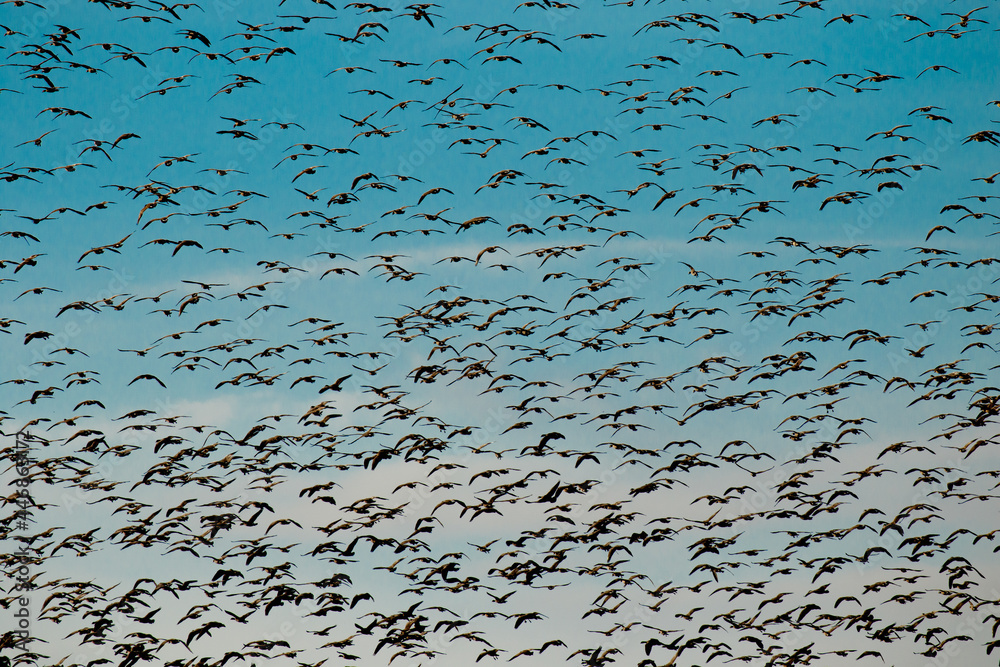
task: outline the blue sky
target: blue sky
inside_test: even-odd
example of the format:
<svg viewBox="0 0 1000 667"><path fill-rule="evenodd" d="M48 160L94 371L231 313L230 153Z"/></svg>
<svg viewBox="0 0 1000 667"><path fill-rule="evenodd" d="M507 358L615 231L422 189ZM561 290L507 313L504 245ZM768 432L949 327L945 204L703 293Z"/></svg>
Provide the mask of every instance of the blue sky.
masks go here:
<svg viewBox="0 0 1000 667"><path fill-rule="evenodd" d="M387 664L469 664L562 642L516 660L695 664L738 656L763 663L781 652L849 650L845 663L872 649L897 665L960 651L962 664L987 664L992 565L995 373L997 172L996 7L961 2L619 3L440 3L429 6L220 1L189 6L51 2L3 5L2 150L0 398L6 447L22 427L47 439L30 489L43 505L29 530L9 522L5 537L39 544L33 626L40 662L87 665L103 657L130 667L129 651L152 651L138 660L182 665L195 655L217 661L261 637L290 641L244 659ZM186 591L161 590L115 610L105 644L71 632L94 623L85 604L70 602L57 623L43 600L84 579L103 589L89 605L107 606L145 576L198 582ZM420 600L418 639L409 642L394 621L359 630ZM347 608L322 614L326 577L344 573ZM91 551L70 558L64 539L97 527ZM268 567L301 598L269 609L274 582ZM505 567L533 561L547 568L532 587ZM271 547L248 563L240 539ZM203 637L189 634L213 619L228 626ZM148 536L145 546L127 544L129 523ZM234 524L213 534L211 524L228 511ZM230 567L243 576L219 584L217 570ZM925 638L924 613L944 630ZM954 576L957 555L978 568ZM891 624L898 640L881 642L877 630ZM409 543L374 548L364 536ZM702 538L717 540L716 552L697 553ZM426 573L450 561L443 578Z"/></svg>

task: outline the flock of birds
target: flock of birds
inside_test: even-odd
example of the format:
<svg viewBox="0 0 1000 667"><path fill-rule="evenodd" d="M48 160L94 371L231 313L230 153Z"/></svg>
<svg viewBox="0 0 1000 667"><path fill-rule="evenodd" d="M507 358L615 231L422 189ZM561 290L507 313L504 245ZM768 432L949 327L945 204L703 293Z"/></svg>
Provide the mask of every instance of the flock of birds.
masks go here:
<svg viewBox="0 0 1000 667"><path fill-rule="evenodd" d="M423 3L94 0L82 3L0 1L0 100L8 111L0 172L0 418L10 491L4 502L5 615L30 598L30 640L6 630L0 650L14 665L168 667L485 664L783 665L996 663L1000 614L996 368L1000 260L992 256L999 217L996 7L942 1L866 4L859 14L841 0L744 3L666 1ZM29 504L16 491L18 439L30 445Z"/></svg>

